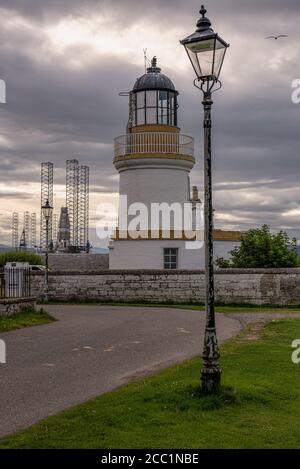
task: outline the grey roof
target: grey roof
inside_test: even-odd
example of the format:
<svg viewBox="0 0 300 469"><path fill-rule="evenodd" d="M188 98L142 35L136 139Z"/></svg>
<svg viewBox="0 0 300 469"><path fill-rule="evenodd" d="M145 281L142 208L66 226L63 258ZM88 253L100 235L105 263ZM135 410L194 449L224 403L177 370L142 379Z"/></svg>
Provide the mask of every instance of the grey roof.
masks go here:
<svg viewBox="0 0 300 469"><path fill-rule="evenodd" d="M161 69L157 65L156 57L154 57L151 62L151 67L147 68L147 73L138 78L133 88L134 92L145 90L154 90L152 89L168 90L177 92L173 83L167 76L161 73Z"/></svg>

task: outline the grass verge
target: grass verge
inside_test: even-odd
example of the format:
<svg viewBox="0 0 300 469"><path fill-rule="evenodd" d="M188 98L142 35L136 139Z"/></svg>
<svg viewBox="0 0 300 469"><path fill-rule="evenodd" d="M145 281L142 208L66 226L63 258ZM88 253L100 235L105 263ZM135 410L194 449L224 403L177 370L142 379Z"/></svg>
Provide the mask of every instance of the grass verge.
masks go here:
<svg viewBox="0 0 300 469"><path fill-rule="evenodd" d="M17 329L38 325L49 323L56 320L52 316L42 309L36 311L32 309L27 309L22 312L14 315L8 316L0 316L0 332L6 332Z"/></svg>
<svg viewBox="0 0 300 469"><path fill-rule="evenodd" d="M298 448L300 439L300 365L293 364L291 360L291 341L300 337L300 321L296 319L286 319L279 321L272 321L262 330L259 341L250 341L245 331L240 337L225 344L222 348L223 390L218 396L204 396L199 392L198 381L200 365L199 359L194 359L168 369L152 377L147 378L110 393L106 394L47 419L42 422L12 436L0 440L0 448L269 448Z"/></svg>
<svg viewBox="0 0 300 469"><path fill-rule="evenodd" d="M43 304L87 304L103 306L121 306L140 307L173 308L177 309L200 310L205 311L205 304L190 304L158 303L136 302L106 302L93 299L69 299L67 300L52 300ZM279 313L300 313L300 305L283 306L275 305L247 305L243 304L239 305L234 304L232 305L217 305L215 307L216 312L221 313L244 313L248 312Z"/></svg>

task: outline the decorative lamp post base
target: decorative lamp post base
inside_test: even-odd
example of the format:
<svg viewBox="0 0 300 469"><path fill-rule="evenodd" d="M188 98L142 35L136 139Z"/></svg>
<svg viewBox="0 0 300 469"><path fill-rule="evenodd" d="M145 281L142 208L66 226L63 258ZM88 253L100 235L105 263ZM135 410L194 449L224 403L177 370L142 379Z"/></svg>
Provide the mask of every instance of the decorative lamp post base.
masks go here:
<svg viewBox="0 0 300 469"><path fill-rule="evenodd" d="M201 370L201 380L202 386L201 388L203 393L208 394L217 394L220 392L221 386L221 375L222 371L220 367L216 366L210 368L206 367Z"/></svg>
<svg viewBox="0 0 300 469"><path fill-rule="evenodd" d="M220 367L218 362L220 355L217 340L216 331L216 327L206 327L205 333L204 348L202 357L203 359L203 367L201 371L202 392L209 394L215 394L219 392L221 387L221 375L222 371Z"/></svg>

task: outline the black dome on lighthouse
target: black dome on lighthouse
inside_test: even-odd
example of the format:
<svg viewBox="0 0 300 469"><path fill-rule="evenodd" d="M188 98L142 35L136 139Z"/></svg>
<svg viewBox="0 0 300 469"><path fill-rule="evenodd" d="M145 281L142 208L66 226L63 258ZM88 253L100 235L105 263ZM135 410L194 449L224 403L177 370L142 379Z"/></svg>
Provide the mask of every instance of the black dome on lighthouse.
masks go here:
<svg viewBox="0 0 300 469"><path fill-rule="evenodd" d="M172 81L165 75L161 73L161 69L157 65L157 60L154 56L151 62L151 67L147 67L147 73L138 78L133 88L133 92L136 92L146 90L166 90L175 92L178 94Z"/></svg>

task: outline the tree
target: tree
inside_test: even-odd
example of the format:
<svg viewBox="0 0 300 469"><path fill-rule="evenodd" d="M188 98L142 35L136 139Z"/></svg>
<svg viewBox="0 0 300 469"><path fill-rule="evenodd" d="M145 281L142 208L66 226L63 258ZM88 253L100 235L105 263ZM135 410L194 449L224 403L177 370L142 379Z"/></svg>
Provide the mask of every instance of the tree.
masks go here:
<svg viewBox="0 0 300 469"><path fill-rule="evenodd" d="M0 268L3 268L7 261L8 262L27 262L31 265L39 265L44 264L44 261L42 257L32 252L20 251L8 251L0 254Z"/></svg>
<svg viewBox="0 0 300 469"><path fill-rule="evenodd" d="M285 231L281 231L275 234L271 234L269 225L264 225L260 228L256 229L252 229L242 236L241 244L230 252L231 258L229 261L219 257L216 261L217 266L221 268L275 268L300 267L300 258L296 251L296 239L290 239Z"/></svg>

